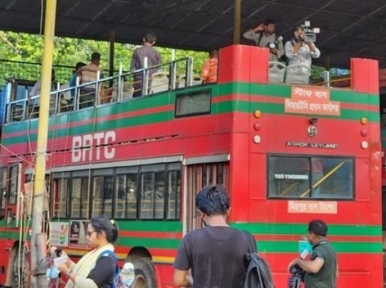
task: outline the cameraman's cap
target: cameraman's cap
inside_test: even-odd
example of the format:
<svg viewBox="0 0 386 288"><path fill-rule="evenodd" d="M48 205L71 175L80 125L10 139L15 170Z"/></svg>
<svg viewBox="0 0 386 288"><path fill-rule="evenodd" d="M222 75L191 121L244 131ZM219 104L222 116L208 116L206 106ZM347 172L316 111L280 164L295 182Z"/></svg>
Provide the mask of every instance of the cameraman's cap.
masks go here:
<svg viewBox="0 0 386 288"><path fill-rule="evenodd" d="M271 19L267 19L264 21L264 25L266 26L270 24L275 24L275 20Z"/></svg>

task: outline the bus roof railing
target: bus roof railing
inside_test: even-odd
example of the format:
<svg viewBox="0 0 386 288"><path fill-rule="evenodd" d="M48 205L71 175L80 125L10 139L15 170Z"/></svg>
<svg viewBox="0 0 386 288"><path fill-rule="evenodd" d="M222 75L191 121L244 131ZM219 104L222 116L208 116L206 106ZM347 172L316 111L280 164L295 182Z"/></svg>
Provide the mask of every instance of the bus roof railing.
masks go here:
<svg viewBox="0 0 386 288"><path fill-rule="evenodd" d="M50 116L60 113L112 103L126 101L133 98L135 92L142 91L139 97L147 96L153 94L201 84L201 80L199 76L193 74L193 58L187 57L162 64L144 68L129 72L125 72L120 68L117 75L101 78L100 72L97 75L97 80L91 82L80 84L78 77L76 86L72 87L68 85L58 85L55 91L50 92L50 99L49 112ZM7 100L7 111L6 122L22 121L39 117L39 111L40 95L32 96L28 96L28 90L26 90L24 98L11 101Z"/></svg>

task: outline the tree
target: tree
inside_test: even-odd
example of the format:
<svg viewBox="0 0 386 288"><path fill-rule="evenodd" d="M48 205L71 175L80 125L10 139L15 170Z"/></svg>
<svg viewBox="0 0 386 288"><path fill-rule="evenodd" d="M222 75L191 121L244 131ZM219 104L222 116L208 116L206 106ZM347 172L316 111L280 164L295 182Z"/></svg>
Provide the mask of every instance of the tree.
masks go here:
<svg viewBox="0 0 386 288"><path fill-rule="evenodd" d="M4 84L4 78L14 77L19 79L35 81L40 78L42 57L43 55L43 36L22 33L8 32L4 32L4 38L0 43L0 54L3 60L0 61L0 83ZM70 38L56 37L54 41L53 64L56 72L57 80L62 83L67 82L76 63L81 62L88 63L93 52L99 52L101 55L101 65L104 70L108 70L109 66L109 42ZM114 70L118 71L121 64L124 71L129 71L129 67L132 54L136 46L128 44L115 43L114 48L115 52L114 61ZM194 58L194 73L199 73L203 62L207 56L204 52L189 51L183 50L175 50L175 59L183 58L189 56ZM171 61L172 49L168 48L156 47L159 50L164 63ZM18 61L17 63L8 61Z"/></svg>

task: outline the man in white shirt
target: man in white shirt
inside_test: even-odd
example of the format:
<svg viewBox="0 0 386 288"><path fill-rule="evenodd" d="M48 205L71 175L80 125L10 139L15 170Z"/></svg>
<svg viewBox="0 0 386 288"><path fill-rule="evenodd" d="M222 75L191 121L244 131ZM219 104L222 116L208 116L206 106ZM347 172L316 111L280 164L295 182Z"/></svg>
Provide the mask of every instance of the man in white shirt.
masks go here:
<svg viewBox="0 0 386 288"><path fill-rule="evenodd" d="M275 33L275 21L272 19L266 19L264 22L255 28L248 31L243 34L244 38L255 41L256 45L260 47L265 47L269 48L269 61L278 61L284 54L284 50L282 41L282 37L277 37ZM274 44L274 47L272 48L269 47L269 44Z"/></svg>
<svg viewBox="0 0 386 288"><path fill-rule="evenodd" d="M312 58L319 58L321 54L320 50L317 48L313 42L304 42L305 36L304 29L299 26L294 29L294 36L291 40L286 42L285 47L285 54L288 60L288 65L295 64L303 64L311 70Z"/></svg>
<svg viewBox="0 0 386 288"><path fill-rule="evenodd" d="M35 84L29 93L29 95L30 97L40 95L41 91L41 79L39 79ZM52 69L51 82L51 89L52 91L56 89L55 84L55 71L56 70Z"/></svg>
<svg viewBox="0 0 386 288"><path fill-rule="evenodd" d="M40 97L37 98L32 100L31 99L32 96L40 96L41 94L41 84L42 80L40 78L35 84L31 90L28 95L28 103L30 106L31 111L32 115L31 117L37 117L38 115L39 108L40 102ZM54 113L55 109L55 96L52 95L50 98L50 104L49 106L50 114ZM56 89L55 76L55 71L56 70L52 69L51 80L51 91L55 91Z"/></svg>

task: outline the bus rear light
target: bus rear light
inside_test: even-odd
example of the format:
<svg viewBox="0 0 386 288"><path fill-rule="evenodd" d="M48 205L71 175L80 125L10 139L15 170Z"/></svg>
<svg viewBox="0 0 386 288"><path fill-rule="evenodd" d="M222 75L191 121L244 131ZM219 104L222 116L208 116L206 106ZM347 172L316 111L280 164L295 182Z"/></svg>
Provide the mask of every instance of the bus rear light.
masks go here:
<svg viewBox="0 0 386 288"><path fill-rule="evenodd" d="M253 139L254 143L257 144L261 143L261 137L259 135L255 135Z"/></svg>
<svg viewBox="0 0 386 288"><path fill-rule="evenodd" d="M260 110L255 110L254 113L254 117L256 118L260 118L262 113L261 112Z"/></svg>
<svg viewBox="0 0 386 288"><path fill-rule="evenodd" d="M366 137L368 133L369 132L365 129L362 129L361 131L361 135L364 137Z"/></svg>
<svg viewBox="0 0 386 288"><path fill-rule="evenodd" d="M362 125L366 125L368 123L368 119L366 117L362 117L360 120L360 121Z"/></svg>
<svg viewBox="0 0 386 288"><path fill-rule="evenodd" d="M361 142L361 146L363 149L367 149L368 147L368 142L367 141L363 141Z"/></svg>
<svg viewBox="0 0 386 288"><path fill-rule="evenodd" d="M254 129L257 131L259 131L261 128L261 124L259 123L255 123L254 125Z"/></svg>

